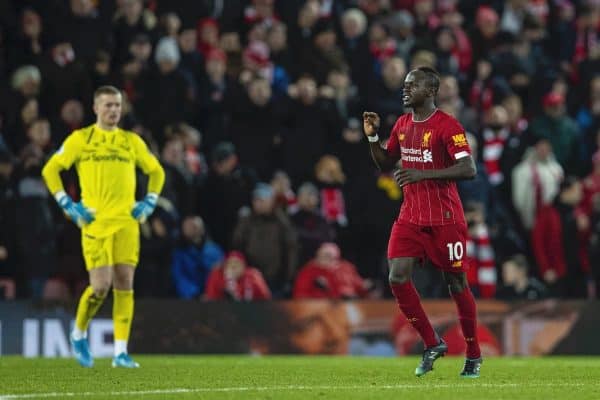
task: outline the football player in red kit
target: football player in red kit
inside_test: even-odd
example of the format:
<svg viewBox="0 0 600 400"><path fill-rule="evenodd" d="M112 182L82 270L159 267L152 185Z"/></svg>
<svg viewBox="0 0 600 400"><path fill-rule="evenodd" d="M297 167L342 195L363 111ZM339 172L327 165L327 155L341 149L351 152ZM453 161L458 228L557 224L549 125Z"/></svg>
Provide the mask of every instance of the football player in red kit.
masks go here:
<svg viewBox="0 0 600 400"><path fill-rule="evenodd" d="M365 133L368 139L373 159L379 168L383 170L395 168L394 176L404 193L404 201L391 232L388 246L389 280L392 291L402 312L424 340L425 348L421 362L415 372L416 376L421 376L432 370L435 360L447 352L447 346L434 331L422 307L419 295L412 282L412 272L426 257L441 270L457 307L462 330L467 346L465 364L460 376L474 378L479 377L482 360L476 333L476 305L465 276L465 257L467 228L461 202L458 195L455 180L472 179L477 172L466 137L464 129L456 119L438 109L434 102L439 86L439 75L432 68L422 67L409 72L404 83L404 106L413 110L397 119L386 145L379 138L380 117L375 113L366 111L363 115Z"/></svg>

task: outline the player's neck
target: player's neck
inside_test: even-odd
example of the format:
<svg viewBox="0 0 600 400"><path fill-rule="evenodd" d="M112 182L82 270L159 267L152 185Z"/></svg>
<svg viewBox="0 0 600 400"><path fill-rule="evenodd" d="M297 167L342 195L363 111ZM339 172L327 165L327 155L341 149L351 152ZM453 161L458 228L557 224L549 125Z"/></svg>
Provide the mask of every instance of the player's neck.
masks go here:
<svg viewBox="0 0 600 400"><path fill-rule="evenodd" d="M413 122L422 122L428 119L437 111L437 107L432 103L427 103L422 106L413 108Z"/></svg>
<svg viewBox="0 0 600 400"><path fill-rule="evenodd" d="M104 131L112 131L117 129L117 126L115 125L107 125L103 124L99 121L97 121L96 124L97 127Z"/></svg>

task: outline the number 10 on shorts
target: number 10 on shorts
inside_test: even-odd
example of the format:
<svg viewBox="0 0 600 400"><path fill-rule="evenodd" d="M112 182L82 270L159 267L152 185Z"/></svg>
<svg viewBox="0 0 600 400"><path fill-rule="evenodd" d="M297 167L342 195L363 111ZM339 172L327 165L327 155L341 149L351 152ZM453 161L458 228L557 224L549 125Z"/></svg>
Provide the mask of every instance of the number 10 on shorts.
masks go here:
<svg viewBox="0 0 600 400"><path fill-rule="evenodd" d="M449 260L451 261L460 260L463 258L464 252L464 248L462 243L461 242L458 242L454 243L447 243L447 245L449 256Z"/></svg>

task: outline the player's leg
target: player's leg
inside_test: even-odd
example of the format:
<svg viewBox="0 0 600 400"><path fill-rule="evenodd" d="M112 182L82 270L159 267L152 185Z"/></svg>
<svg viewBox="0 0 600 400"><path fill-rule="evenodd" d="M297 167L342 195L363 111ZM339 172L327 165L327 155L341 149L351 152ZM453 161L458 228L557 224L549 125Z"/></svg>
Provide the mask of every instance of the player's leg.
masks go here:
<svg viewBox="0 0 600 400"><path fill-rule="evenodd" d="M482 362L481 353L477 337L476 304L467 282L466 274L463 272L458 272L444 271L443 274L451 295L455 302L458 312L460 323L466 343L466 361L461 376L468 377L479 377L480 369Z"/></svg>
<svg viewBox="0 0 600 400"><path fill-rule="evenodd" d="M107 295L112 283L112 267L108 266L103 266L89 270L89 276L90 284L83 292L78 305L73 335L77 340L87 336L86 332L90 322L103 303Z"/></svg>
<svg viewBox="0 0 600 400"><path fill-rule="evenodd" d="M419 265L421 259L412 257L404 257L402 258L394 258L388 260L390 269L389 280L392 291L400 308L413 327L418 331L424 342L425 346L421 362L417 367L414 374L419 377L433 370L433 365L435 360L443 356L447 351L447 345L438 337L426 315L421 303L419 295L412 281L412 272L415 267Z"/></svg>
<svg viewBox="0 0 600 400"><path fill-rule="evenodd" d="M423 309L419 295L412 281L412 273L415 267L419 265L421 260L424 256L424 247L421 241L420 227L408 224L400 224L396 222L392 228L388 245L389 281L391 289L401 310L409 322L419 333L425 344L425 349L422 361L415 371L416 376L420 376L432 370L434 361L446 352L447 348L435 332Z"/></svg>
<svg viewBox="0 0 600 400"><path fill-rule="evenodd" d="M83 292L78 304L75 321L75 325L70 337L73 353L80 364L85 367L89 367L93 366L93 359L89 350L89 345L87 339L87 329L91 320L95 315L103 303L112 283L112 267L110 267L110 260L107 253L107 240L90 237L84 234L82 237L82 243L83 253L88 271L90 284Z"/></svg>
<svg viewBox="0 0 600 400"><path fill-rule="evenodd" d="M133 286L135 271L139 255L139 226L137 224L126 227L115 234L114 252L115 262L113 281L113 295L114 299L113 306L114 340L115 338L113 366L133 368L139 367L139 364L133 361L129 355L127 347L134 313L134 295Z"/></svg>
<svg viewBox="0 0 600 400"><path fill-rule="evenodd" d="M439 343L439 339L431 325L422 307L419 295L412 281L412 271L420 262L419 258L403 257L388 259L389 267L389 280L390 286L399 307L408 320L419 333L423 340L426 348L435 346Z"/></svg>

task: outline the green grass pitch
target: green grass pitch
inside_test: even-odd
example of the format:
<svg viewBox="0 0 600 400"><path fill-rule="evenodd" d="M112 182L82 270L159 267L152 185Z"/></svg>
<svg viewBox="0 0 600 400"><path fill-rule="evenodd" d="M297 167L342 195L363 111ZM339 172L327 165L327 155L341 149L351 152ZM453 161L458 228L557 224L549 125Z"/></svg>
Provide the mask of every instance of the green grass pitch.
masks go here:
<svg viewBox="0 0 600 400"><path fill-rule="evenodd" d="M72 359L25 359L18 357L0 357L0 400L17 399L261 399L399 399L403 400L422 399L440 400L471 399L496 400L542 399L551 400L600 399L600 357L489 358L484 361L481 379L461 379L458 375L464 359L447 357L436 361L436 370L419 379L413 376L418 357L389 358L281 356L266 357L232 356L136 356L142 367L137 370L111 369L109 359L98 359L93 369L81 369Z"/></svg>

